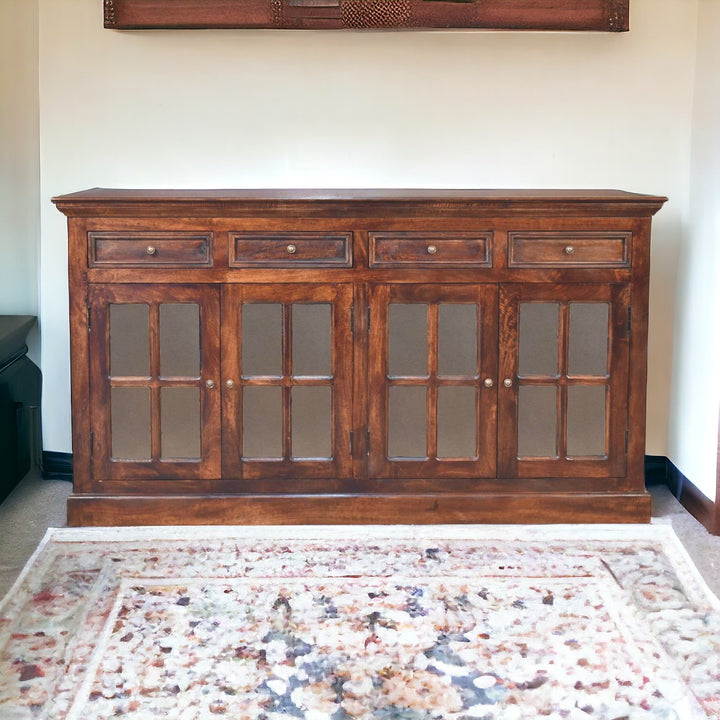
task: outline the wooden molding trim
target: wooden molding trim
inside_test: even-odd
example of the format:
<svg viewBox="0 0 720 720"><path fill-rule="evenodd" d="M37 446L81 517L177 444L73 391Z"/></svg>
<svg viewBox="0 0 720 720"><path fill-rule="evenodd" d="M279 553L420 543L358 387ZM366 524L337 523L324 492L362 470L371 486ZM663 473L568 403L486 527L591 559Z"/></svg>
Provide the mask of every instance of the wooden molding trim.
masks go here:
<svg viewBox="0 0 720 720"><path fill-rule="evenodd" d="M181 29L238 28L273 29L407 29L456 28L624 32L629 29L629 0L474 0L331 0L104 0L104 27L112 29Z"/></svg>
<svg viewBox="0 0 720 720"><path fill-rule="evenodd" d="M716 525L716 504L709 499L690 481L685 479L682 487L681 494L679 499L682 505L712 534L720 535L720 529Z"/></svg>
<svg viewBox="0 0 720 720"><path fill-rule="evenodd" d="M666 471L666 484L686 510L692 514L711 534L720 535L720 524L718 520L720 516L720 510L717 503L706 497L669 459L665 458L667 464ZM646 457L646 479L648 466Z"/></svg>

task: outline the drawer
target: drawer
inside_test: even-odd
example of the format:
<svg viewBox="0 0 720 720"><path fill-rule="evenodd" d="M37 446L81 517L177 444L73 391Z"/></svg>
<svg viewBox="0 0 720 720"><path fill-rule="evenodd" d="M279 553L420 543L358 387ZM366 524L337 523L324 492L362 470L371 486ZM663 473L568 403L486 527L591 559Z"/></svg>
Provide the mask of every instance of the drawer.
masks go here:
<svg viewBox="0 0 720 720"><path fill-rule="evenodd" d="M352 267L352 233L336 233L324 234L300 232L276 233L256 233L236 232L229 234L229 266L234 267L275 267L282 268L305 267Z"/></svg>
<svg viewBox="0 0 720 720"><path fill-rule="evenodd" d="M154 266L176 267L180 266L207 267L212 266L212 233L200 233L178 232L167 233L155 232L88 232L89 267Z"/></svg>
<svg viewBox="0 0 720 720"><path fill-rule="evenodd" d="M370 267L409 266L425 267L434 266L442 267L453 266L480 267L492 267L491 247L492 233L458 232L370 232L369 236L370 242Z"/></svg>
<svg viewBox="0 0 720 720"><path fill-rule="evenodd" d="M629 268L631 263L631 233L627 232L509 232L508 237L508 267L568 267L579 268L586 267Z"/></svg>

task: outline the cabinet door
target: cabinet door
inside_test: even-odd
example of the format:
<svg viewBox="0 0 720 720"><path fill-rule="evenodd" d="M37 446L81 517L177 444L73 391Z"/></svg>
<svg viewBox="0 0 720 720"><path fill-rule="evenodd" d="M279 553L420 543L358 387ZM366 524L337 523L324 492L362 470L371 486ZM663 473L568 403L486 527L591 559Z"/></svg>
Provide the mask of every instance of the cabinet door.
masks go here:
<svg viewBox="0 0 720 720"><path fill-rule="evenodd" d="M624 285L514 285L500 289L500 310L501 326L499 404L499 474L503 477L602 477L623 476L625 471L628 393L629 290Z"/></svg>
<svg viewBox="0 0 720 720"><path fill-rule="evenodd" d="M93 470L95 477L111 479L203 479L220 476L219 295L215 288L202 286L103 285L90 288L90 333L91 411L93 431Z"/></svg>
<svg viewBox="0 0 720 720"><path fill-rule="evenodd" d="M451 285L381 285L370 289L369 375L369 475L374 478L463 478L494 477L496 468L497 293L495 286Z"/></svg>
<svg viewBox="0 0 720 720"><path fill-rule="evenodd" d="M226 477L242 477L243 481L262 480L345 478L351 475L350 428L352 413L351 395L352 333L351 329L352 289L349 285L310 284L238 285L223 288L224 469ZM286 482L278 483L276 488L266 482L261 487L267 491L298 491Z"/></svg>

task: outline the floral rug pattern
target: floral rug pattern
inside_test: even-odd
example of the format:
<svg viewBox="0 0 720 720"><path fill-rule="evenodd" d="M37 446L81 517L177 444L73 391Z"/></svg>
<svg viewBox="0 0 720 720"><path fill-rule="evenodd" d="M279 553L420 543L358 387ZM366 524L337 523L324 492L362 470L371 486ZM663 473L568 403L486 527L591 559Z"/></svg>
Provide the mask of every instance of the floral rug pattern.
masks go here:
<svg viewBox="0 0 720 720"><path fill-rule="evenodd" d="M270 720L293 717L308 720L516 720L574 718L687 720L720 717L720 604L704 585L669 525L644 526L277 528L155 528L51 530L11 592L0 605L0 720L97 720L114 717L196 719L218 717Z"/></svg>

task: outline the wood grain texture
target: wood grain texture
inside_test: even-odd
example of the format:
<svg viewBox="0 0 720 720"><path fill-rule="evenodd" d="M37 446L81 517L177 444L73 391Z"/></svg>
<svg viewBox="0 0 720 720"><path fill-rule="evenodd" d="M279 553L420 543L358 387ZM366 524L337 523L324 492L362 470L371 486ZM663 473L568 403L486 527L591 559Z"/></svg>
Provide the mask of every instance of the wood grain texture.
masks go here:
<svg viewBox="0 0 720 720"><path fill-rule="evenodd" d="M551 493L544 495L505 494L413 495L290 495L282 497L246 496L223 496L199 498L192 496L159 496L155 498L119 496L73 495L68 499L68 522L70 526L95 525L230 525L345 524L349 525L380 524L496 523L500 521L513 524L596 523L624 523L647 522L650 515L650 495L645 493L593 494L578 492L565 494ZM157 513L160 505L164 512Z"/></svg>
<svg viewBox="0 0 720 720"><path fill-rule="evenodd" d="M526 30L588 30L616 32L629 30L629 0L466 0L462 2L429 0L104 0L104 26L111 29L179 28L362 29L480 28Z"/></svg>
<svg viewBox="0 0 720 720"><path fill-rule="evenodd" d="M69 503L71 523L296 522L502 522L636 521L650 519L643 481L647 348L647 323L651 220L666 198L611 190L91 190L54 198L59 209L68 215L72 390L75 491ZM194 303L199 307L202 371L198 377L163 377L159 356L159 309L162 304ZM520 303L549 302L559 306L558 377L518 377ZM150 368L147 377L111 377L108 314L112 303L145 304L149 309ZM162 387L197 387L201 397L201 459L197 462L168 462L162 458ZM151 394L151 457L141 463L112 458L111 387L145 387ZM557 458L518 458L518 391L523 384L557 387ZM568 330L573 302L608 305L608 375L572 375L568 368ZM277 304L282 310L282 371L277 376L243 375L243 303ZM389 303L422 304L427 316L426 375L388 378ZM327 386L332 393L331 459L293 457L292 389ZM277 387L282 395L282 458L243 458L243 391L253 387ZM606 456L567 458L568 394L574 386L607 388ZM328 375L300 376L293 373L293 307L316 303L331 306L332 369ZM404 459L388 457L389 388L420 388L426 393L426 459ZM447 302L477 307L477 372L449 377L439 371L440 308ZM475 390L476 458L439 458L438 396L454 386ZM152 239L163 251L164 264L145 250Z"/></svg>
<svg viewBox="0 0 720 720"><path fill-rule="evenodd" d="M212 267L212 254L213 238L212 233L198 235L191 233L177 233L129 232L124 234L110 233L88 233L89 267L113 266L118 267L147 267L162 266L181 267L185 266L202 267Z"/></svg>
<svg viewBox="0 0 720 720"><path fill-rule="evenodd" d="M491 234L450 232L439 232L420 233L387 232L381 233L371 232L369 245L370 267L419 267L423 268L442 267L492 267L492 259L490 255Z"/></svg>

